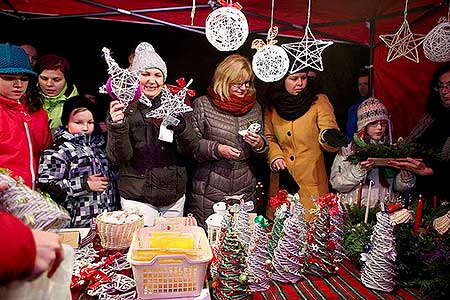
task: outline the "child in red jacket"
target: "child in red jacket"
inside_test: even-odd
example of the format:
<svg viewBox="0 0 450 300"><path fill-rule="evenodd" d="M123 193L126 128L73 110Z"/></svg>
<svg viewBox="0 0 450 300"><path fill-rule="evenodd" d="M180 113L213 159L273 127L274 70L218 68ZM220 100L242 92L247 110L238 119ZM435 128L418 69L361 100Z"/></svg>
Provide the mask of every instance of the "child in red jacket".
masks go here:
<svg viewBox="0 0 450 300"><path fill-rule="evenodd" d="M46 112L42 109L42 105L38 97L31 97L26 94L27 89L30 79L37 75L32 70L28 57L24 50L18 46L7 44L0 44L0 156L0 168L6 168L12 171L13 177L22 177L25 183L29 186L34 189L38 160L41 153L51 142L51 137L48 125L48 118Z"/></svg>

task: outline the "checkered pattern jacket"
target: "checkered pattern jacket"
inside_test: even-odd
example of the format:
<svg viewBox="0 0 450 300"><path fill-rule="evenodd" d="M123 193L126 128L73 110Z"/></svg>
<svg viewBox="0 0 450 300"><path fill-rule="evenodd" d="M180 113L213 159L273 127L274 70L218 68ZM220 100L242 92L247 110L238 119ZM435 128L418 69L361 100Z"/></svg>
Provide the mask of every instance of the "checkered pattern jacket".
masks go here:
<svg viewBox="0 0 450 300"><path fill-rule="evenodd" d="M87 136L83 134L71 134L60 127L55 134L55 140L53 144L41 154L38 172L38 187L43 191L48 192L53 199L63 205L69 212L71 216L71 227L82 227L89 226L91 219L105 210L111 211L116 209L115 184L111 181L104 192L91 192L88 187L87 182L88 177L97 173L100 173L111 178L110 174L109 163L106 157L105 144L105 140L103 136L99 135Z"/></svg>

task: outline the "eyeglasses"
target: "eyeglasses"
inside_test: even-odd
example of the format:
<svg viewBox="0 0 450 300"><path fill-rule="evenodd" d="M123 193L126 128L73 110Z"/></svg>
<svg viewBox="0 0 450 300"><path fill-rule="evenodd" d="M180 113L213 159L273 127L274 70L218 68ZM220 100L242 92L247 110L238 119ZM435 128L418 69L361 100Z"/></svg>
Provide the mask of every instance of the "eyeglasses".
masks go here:
<svg viewBox="0 0 450 300"><path fill-rule="evenodd" d="M437 86L438 90L442 91L443 90L445 89L450 90L450 82L444 83L446 84L439 82Z"/></svg>
<svg viewBox="0 0 450 300"><path fill-rule="evenodd" d="M375 121L370 123L366 126L372 127L376 127L379 126L383 127L387 127L388 123L387 121Z"/></svg>
<svg viewBox="0 0 450 300"><path fill-rule="evenodd" d="M248 80L250 81L241 82L233 83L230 84L234 87L238 88L247 87L247 88L251 85L252 81Z"/></svg>

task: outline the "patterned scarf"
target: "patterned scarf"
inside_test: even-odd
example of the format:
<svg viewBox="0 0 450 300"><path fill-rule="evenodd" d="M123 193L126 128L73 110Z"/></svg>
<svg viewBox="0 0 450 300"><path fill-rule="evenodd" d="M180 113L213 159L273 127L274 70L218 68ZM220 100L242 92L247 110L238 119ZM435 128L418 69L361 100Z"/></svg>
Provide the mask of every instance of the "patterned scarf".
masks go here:
<svg viewBox="0 0 450 300"><path fill-rule="evenodd" d="M213 90L211 86L206 90L211 97L211 102L216 106L221 109L226 111L235 116L240 116L244 115L252 109L256 102L256 98L253 96L247 94L246 96L242 98L236 97L232 95L225 101L220 100L220 98Z"/></svg>

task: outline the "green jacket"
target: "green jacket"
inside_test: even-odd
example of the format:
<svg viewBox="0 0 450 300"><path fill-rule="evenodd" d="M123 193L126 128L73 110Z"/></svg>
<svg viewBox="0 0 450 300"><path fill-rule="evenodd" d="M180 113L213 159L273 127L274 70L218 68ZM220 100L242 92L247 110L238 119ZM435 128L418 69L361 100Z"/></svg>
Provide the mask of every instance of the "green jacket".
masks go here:
<svg viewBox="0 0 450 300"><path fill-rule="evenodd" d="M79 95L76 87L74 84L71 92L67 97L66 92L68 88L66 84L62 91L56 96L51 97L47 96L42 93L41 94L44 103L43 107L48 114L49 124L52 133L53 135L55 131L61 124L61 118L64 102L69 98Z"/></svg>

